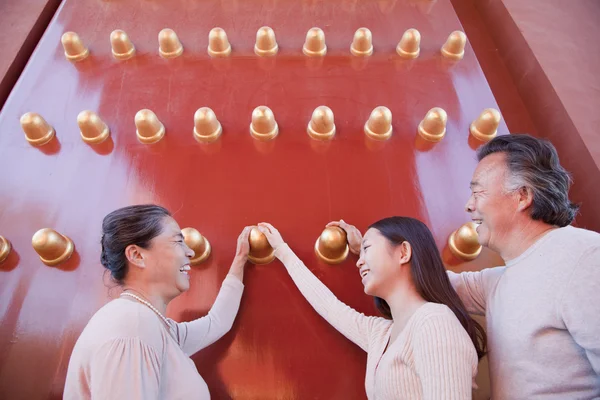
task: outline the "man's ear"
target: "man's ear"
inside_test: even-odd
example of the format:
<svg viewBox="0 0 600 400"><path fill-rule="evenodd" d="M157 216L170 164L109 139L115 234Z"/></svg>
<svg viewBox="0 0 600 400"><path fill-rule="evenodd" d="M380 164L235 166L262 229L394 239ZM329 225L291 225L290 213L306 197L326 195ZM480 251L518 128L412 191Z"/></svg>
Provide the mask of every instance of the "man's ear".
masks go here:
<svg viewBox="0 0 600 400"><path fill-rule="evenodd" d="M532 206L534 197L532 189L524 186L518 189L516 193L518 202L518 206L517 210L522 211L526 210Z"/></svg>
<svg viewBox="0 0 600 400"><path fill-rule="evenodd" d="M400 244L399 249L399 256L400 254L399 264L401 265L409 263L412 257L412 247L409 242L405 241Z"/></svg>
<svg viewBox="0 0 600 400"><path fill-rule="evenodd" d="M139 247L135 245L130 245L126 247L125 251L125 255L127 259L131 264L141 268L145 268L145 261L143 256Z"/></svg>

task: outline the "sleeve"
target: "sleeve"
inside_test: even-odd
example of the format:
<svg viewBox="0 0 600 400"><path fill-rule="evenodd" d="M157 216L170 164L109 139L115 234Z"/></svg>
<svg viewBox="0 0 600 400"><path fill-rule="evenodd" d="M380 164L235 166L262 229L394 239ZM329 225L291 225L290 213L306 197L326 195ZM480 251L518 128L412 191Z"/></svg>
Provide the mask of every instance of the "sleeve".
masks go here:
<svg viewBox="0 0 600 400"><path fill-rule="evenodd" d="M413 340L413 354L416 372L420 379L422 386L423 400L456 400L471 399L473 384L473 379L476 375L477 369L477 355L473 344L461 325L453 316L443 315L431 315L418 327Z"/></svg>
<svg viewBox="0 0 600 400"><path fill-rule="evenodd" d="M596 375L600 376L600 314L597 309L600 302L600 247L596 247L583 254L565 288L562 298L558 303L559 313L574 341L583 349Z"/></svg>
<svg viewBox="0 0 600 400"><path fill-rule="evenodd" d="M315 310L320 315L330 324L347 338L363 349L364 351L368 351L369 338L375 326L379 323L386 321L385 319L376 317L368 317L363 314L358 312L337 299L333 293L313 274L293 252L287 245L277 249L276 253L286 268L292 279L302 294Z"/></svg>
<svg viewBox="0 0 600 400"><path fill-rule="evenodd" d="M101 346L92 357L90 368L90 388L91 398L95 400L127 399L132 400L150 400L159 398L159 392L161 369L161 357L155 349L147 345L138 338L118 338L110 341Z"/></svg>
<svg viewBox="0 0 600 400"><path fill-rule="evenodd" d="M244 287L243 283L239 279L229 273L224 281L215 301L207 316L189 322L177 323L170 321L176 333L180 347L189 356L210 345L226 334L232 327L239 308Z"/></svg>
<svg viewBox="0 0 600 400"><path fill-rule="evenodd" d="M477 315L485 315L486 311L488 297L497 284L506 267L496 267L494 268L488 268L481 271L471 272L455 273L451 271L447 271L448 276L452 286L459 296L469 313Z"/></svg>

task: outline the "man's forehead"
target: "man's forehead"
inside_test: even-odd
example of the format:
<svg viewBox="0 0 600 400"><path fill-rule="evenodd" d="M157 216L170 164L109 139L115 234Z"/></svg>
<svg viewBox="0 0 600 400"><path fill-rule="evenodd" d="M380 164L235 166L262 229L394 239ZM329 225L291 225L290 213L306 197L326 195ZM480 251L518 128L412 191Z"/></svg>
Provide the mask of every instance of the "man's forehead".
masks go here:
<svg viewBox="0 0 600 400"><path fill-rule="evenodd" d="M471 185L480 185L482 181L491 176L502 175L504 174L506 165L505 160L505 155L502 153L495 153L490 155L483 158L478 164L474 171L472 180Z"/></svg>

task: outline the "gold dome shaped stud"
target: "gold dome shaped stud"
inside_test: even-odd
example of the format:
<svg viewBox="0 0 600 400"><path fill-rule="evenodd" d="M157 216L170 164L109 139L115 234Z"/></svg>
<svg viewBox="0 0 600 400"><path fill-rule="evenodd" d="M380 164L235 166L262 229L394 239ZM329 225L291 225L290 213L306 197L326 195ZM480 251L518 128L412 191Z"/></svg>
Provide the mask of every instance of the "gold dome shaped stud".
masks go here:
<svg viewBox="0 0 600 400"><path fill-rule="evenodd" d="M369 118L365 124L364 131L367 136L373 139L382 141L390 138L392 134L392 113L387 107L379 106L372 111Z"/></svg>
<svg viewBox="0 0 600 400"><path fill-rule="evenodd" d="M135 48L127 33L121 30L115 30L110 34L110 38L112 53L115 58L121 60L126 60L131 58L135 53Z"/></svg>
<svg viewBox="0 0 600 400"><path fill-rule="evenodd" d="M420 46L421 36L419 31L412 28L405 31L401 39L396 48L397 54L404 58L409 59L413 59L418 57L420 53Z"/></svg>
<svg viewBox="0 0 600 400"><path fill-rule="evenodd" d="M6 260L12 248L10 241L2 236L0 236L0 263L1 263Z"/></svg>
<svg viewBox="0 0 600 400"><path fill-rule="evenodd" d="M213 110L207 107L202 107L197 110L194 115L194 138L201 143L210 143L216 141L222 133L222 127Z"/></svg>
<svg viewBox="0 0 600 400"><path fill-rule="evenodd" d="M256 39L256 43L254 49L255 54L262 56L272 56L278 53L278 46L275 35L273 29L267 26L262 26L257 32Z"/></svg>
<svg viewBox="0 0 600 400"><path fill-rule="evenodd" d="M77 122L80 130L80 134L83 141L89 144L98 144L104 142L108 137L110 133L108 125L95 113L88 110L86 110L79 113L77 117Z"/></svg>
<svg viewBox="0 0 600 400"><path fill-rule="evenodd" d="M136 133L139 141L145 144L150 144L155 143L162 139L165 134L165 128L154 112L148 109L142 109L136 113L135 117Z"/></svg>
<svg viewBox="0 0 600 400"><path fill-rule="evenodd" d="M248 257L249 261L255 264L267 264L273 261L275 257L274 250L269 243L265 235L261 232L255 227L251 231L249 235L249 239L250 249Z"/></svg>
<svg viewBox="0 0 600 400"><path fill-rule="evenodd" d="M488 108L483 111L476 120L474 120L470 126L470 131L471 135L481 141L485 142L489 141L494 138L497 134L497 130L501 119L501 115L499 111L492 108Z"/></svg>
<svg viewBox="0 0 600 400"><path fill-rule="evenodd" d="M463 260L469 261L475 259L480 254L482 247L478 241L478 236L475 223L469 222L463 225L451 234L448 241L449 248L453 255Z"/></svg>
<svg viewBox="0 0 600 400"><path fill-rule="evenodd" d="M364 57L369 56L373 53L372 36L371 31L367 28L361 27L355 32L352 44L350 49L352 54L356 56L360 56Z"/></svg>
<svg viewBox="0 0 600 400"><path fill-rule="evenodd" d="M55 266L69 259L74 251L74 245L71 239L49 228L44 228L35 233L32 238L32 246L39 256L41 261L48 266Z"/></svg>
<svg viewBox="0 0 600 400"><path fill-rule="evenodd" d="M255 138L262 141L268 141L274 139L278 134L278 127L273 113L271 109L265 106L260 106L255 108L252 114L252 121L250 127L251 135Z"/></svg>
<svg viewBox="0 0 600 400"><path fill-rule="evenodd" d="M455 31L450 34L448 38L442 47L441 50L442 55L453 60L461 60L464 56L464 51L466 43L466 35L461 31Z"/></svg>
<svg viewBox="0 0 600 400"><path fill-rule="evenodd" d="M307 33L305 42L303 46L303 52L306 56L313 57L317 57L324 56L327 52L327 48L325 40L325 36L323 30L317 27L312 27Z"/></svg>
<svg viewBox="0 0 600 400"><path fill-rule="evenodd" d="M231 51L231 46L228 40L225 30L219 27L214 27L209 33L209 37L208 54L212 57L226 57L230 55Z"/></svg>
<svg viewBox="0 0 600 400"><path fill-rule="evenodd" d="M418 134L424 139L431 142L438 142L443 139L446 133L447 113L441 108L435 107L428 111L424 119L420 123L418 127Z"/></svg>
<svg viewBox="0 0 600 400"><path fill-rule="evenodd" d="M346 232L342 229L335 226L325 228L315 243L315 253L321 260L329 264L338 264L342 262L347 258L349 251Z"/></svg>
<svg viewBox="0 0 600 400"><path fill-rule="evenodd" d="M166 28L159 32L158 38L159 42L159 53L161 57L166 58L175 58L179 56L183 53L183 47L176 33L172 29Z"/></svg>
<svg viewBox="0 0 600 400"><path fill-rule="evenodd" d="M53 127L48 124L42 116L36 113L28 112L21 117L20 120L21 127L25 134L26 140L31 144L35 146L40 146L48 143L55 135L55 131Z"/></svg>
<svg viewBox="0 0 600 400"><path fill-rule="evenodd" d="M319 106L314 111L307 128L307 132L310 137L317 140L331 140L334 136L336 132L336 129L334 121L334 115L331 109L326 106Z"/></svg>
<svg viewBox="0 0 600 400"><path fill-rule="evenodd" d="M187 246L195 252L195 254L190 260L190 265L197 265L201 263L207 259L211 253L211 246L208 240L197 230L188 226L181 231L184 237L184 240Z"/></svg>
<svg viewBox="0 0 600 400"><path fill-rule="evenodd" d="M74 32L65 32L61 38L61 42L63 46L65 57L70 61L80 61L86 58L89 54L89 50L83 43L79 36Z"/></svg>

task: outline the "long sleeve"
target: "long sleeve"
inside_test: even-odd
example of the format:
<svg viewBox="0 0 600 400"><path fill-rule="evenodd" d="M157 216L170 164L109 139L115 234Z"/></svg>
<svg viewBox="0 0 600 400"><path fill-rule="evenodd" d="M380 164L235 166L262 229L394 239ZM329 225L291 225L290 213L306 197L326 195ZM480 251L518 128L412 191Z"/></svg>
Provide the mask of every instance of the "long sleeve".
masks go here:
<svg viewBox="0 0 600 400"><path fill-rule="evenodd" d="M91 398L95 400L129 399L134 400L150 400L159 398L159 391L161 371L161 359L159 351L146 344L138 338L113 339L101 346L92 358L88 376ZM65 393L65 399L76 398ZM79 379L86 379L81 375Z"/></svg>
<svg viewBox="0 0 600 400"><path fill-rule="evenodd" d="M364 350L368 352L369 337L371 332L377 324L383 323L388 324L392 322L381 318L365 316L338 300L332 292L315 276L309 270L287 245L277 248L276 255L283 263L295 284L306 299L316 311L336 329L346 337Z"/></svg>
<svg viewBox="0 0 600 400"><path fill-rule="evenodd" d="M176 332L179 344L183 351L189 356L210 345L219 339L231 329L239 308L244 287L243 283L233 275L229 274L225 279L214 303L207 316L189 322L179 323L171 322Z"/></svg>
<svg viewBox="0 0 600 400"><path fill-rule="evenodd" d="M596 375L600 378L600 314L597 309L600 302L600 248L596 247L582 255L570 279L567 283L561 300L559 304L559 314L562 318L569 332L577 344L582 347Z"/></svg>
<svg viewBox="0 0 600 400"><path fill-rule="evenodd" d="M416 372L421 382L424 400L457 400L470 399L472 395L473 378L476 374L477 355L473 344L461 325L453 315L441 314L429 315L416 329L413 338L414 343L413 354Z"/></svg>
<svg viewBox="0 0 600 400"><path fill-rule="evenodd" d="M458 274L451 271L447 271L448 276L453 287L464 304L469 313L477 315L485 315L486 311L488 296L495 287L506 267L496 267L494 268L489 268L476 272L465 272Z"/></svg>

